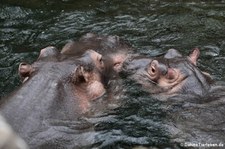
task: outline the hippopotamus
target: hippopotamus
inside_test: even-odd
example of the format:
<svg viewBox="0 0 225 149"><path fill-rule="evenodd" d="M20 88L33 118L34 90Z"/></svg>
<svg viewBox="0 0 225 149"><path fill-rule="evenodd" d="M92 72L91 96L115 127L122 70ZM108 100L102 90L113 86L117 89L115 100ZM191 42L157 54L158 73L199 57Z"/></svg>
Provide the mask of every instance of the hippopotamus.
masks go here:
<svg viewBox="0 0 225 149"><path fill-rule="evenodd" d="M73 55L84 51L90 49L94 50L102 55L103 55L103 61L104 59L106 64L116 72L120 72L123 65L123 62L132 55L133 55L133 50L134 50L130 44L126 41L122 39L118 36L111 36L113 35L107 36L99 35L92 33L88 33L84 35L77 41L72 40L67 43L62 49L61 53L68 55Z"/></svg>
<svg viewBox="0 0 225 149"><path fill-rule="evenodd" d="M152 58L153 57L141 57L141 56L130 58L123 67L123 71L131 75L128 76L143 86L143 88L153 96L154 96L161 100L167 99L169 97L178 94L189 94L193 95L204 96L210 88L210 84L213 82L211 76L207 73L199 69L196 65L200 52L198 48L196 48L186 57L174 49L169 49L164 55Z"/></svg>
<svg viewBox="0 0 225 149"><path fill-rule="evenodd" d="M118 105L120 90L118 87L120 83L117 80L118 73L121 69L124 62L132 51L132 47L117 36L102 36L91 33L87 33L77 41L70 41L60 51L51 46L45 48L41 50L38 59L32 65L25 62L20 63L18 70L22 81L22 85L8 97L2 100L0 106L0 110L8 122L12 127L27 143L31 148L81 148L91 146L95 144L95 137L94 124L87 122L87 118L110 109L116 108ZM114 95L119 97L114 99Z"/></svg>
<svg viewBox="0 0 225 149"><path fill-rule="evenodd" d="M23 82L23 84L7 98L1 101L0 110L2 114L15 131L24 139L31 148L62 148L79 147L83 145L91 145L87 142L89 141L93 144L91 137L91 132L83 134L87 140L83 139L81 131L92 130L92 126L80 120L83 116L87 116L94 111L91 105L103 96L106 91L106 81L103 74L104 72L105 65L102 59L102 55L93 50L86 50L84 53L75 55L65 55L61 53L54 47L50 46L42 49L38 58L32 65L25 62L21 63L18 68L19 74Z"/></svg>
<svg viewBox="0 0 225 149"><path fill-rule="evenodd" d="M197 67L197 63L200 53L200 49L196 48L187 56L183 56L178 50L170 49L164 54L155 57L139 56L128 59L123 68L123 75L133 80L136 85L141 85L143 90L149 94L149 96L161 102L161 108L165 114L165 126L170 134L171 143L177 143L181 148L198 147L209 147L206 143L215 145L212 147L224 147L224 141L225 139L224 134L225 122L224 118L225 106L225 86L224 82L220 82L214 81L210 74L201 70Z"/></svg>

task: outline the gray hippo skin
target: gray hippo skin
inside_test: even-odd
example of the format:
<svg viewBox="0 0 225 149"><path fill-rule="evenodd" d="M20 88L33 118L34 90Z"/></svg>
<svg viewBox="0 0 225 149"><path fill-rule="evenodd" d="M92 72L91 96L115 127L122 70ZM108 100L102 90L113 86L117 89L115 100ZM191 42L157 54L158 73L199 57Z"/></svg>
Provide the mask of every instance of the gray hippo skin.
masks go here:
<svg viewBox="0 0 225 149"><path fill-rule="evenodd" d="M213 147L211 146L203 146L211 143L216 148L224 148L225 144L225 137L224 133L225 123L225 86L224 82L217 82L213 81L209 74L200 70L196 65L200 52L196 47L188 56L184 56L174 49L170 49L162 56L152 58L144 57L135 57L128 60L124 65L123 70L128 77L143 87L143 89L156 99L162 101L162 108L166 113L167 120L165 120L168 131L171 135L171 142L175 142L181 144L179 146L188 147Z"/></svg>
<svg viewBox="0 0 225 149"><path fill-rule="evenodd" d="M81 120L83 116L90 114L92 108L91 103L101 97L105 92L105 86L107 81L105 81L103 76L104 68L104 64L102 60L102 55L92 50L86 50L83 54L70 56L59 53L55 47L48 47L41 50L38 60L31 65L22 62L19 67L19 73L23 81L23 85L11 95L2 101L0 108L1 113L16 132L26 141L30 148L73 148L86 147L93 143L94 138L92 138L94 133L92 126L88 123Z"/></svg>

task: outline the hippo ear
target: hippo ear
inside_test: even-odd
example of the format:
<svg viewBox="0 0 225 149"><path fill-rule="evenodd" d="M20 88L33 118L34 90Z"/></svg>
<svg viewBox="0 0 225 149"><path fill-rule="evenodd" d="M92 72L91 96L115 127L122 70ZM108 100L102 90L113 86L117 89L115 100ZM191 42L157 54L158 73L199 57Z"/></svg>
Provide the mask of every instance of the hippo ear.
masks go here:
<svg viewBox="0 0 225 149"><path fill-rule="evenodd" d="M72 55L77 54L75 55L80 55L84 53L85 45L82 44L82 43L74 41L70 40L72 41L70 41L62 48L61 53L61 54L68 55Z"/></svg>
<svg viewBox="0 0 225 149"><path fill-rule="evenodd" d="M86 70L85 70L83 66L78 66L75 71L73 78L73 81L76 83L84 83L89 81L90 76L90 72L89 72Z"/></svg>
<svg viewBox="0 0 225 149"><path fill-rule="evenodd" d="M192 62L195 66L197 62L197 60L200 54L200 50L198 48L194 48L190 54L189 54L188 58L191 62L191 64Z"/></svg>
<svg viewBox="0 0 225 149"><path fill-rule="evenodd" d="M171 59L177 57L182 57L182 55L175 49L169 49L165 55L164 54L164 58L169 59Z"/></svg>
<svg viewBox="0 0 225 149"><path fill-rule="evenodd" d="M54 47L53 46L49 46L45 48L40 51L40 55L39 55L38 59L51 56L55 56L59 54L58 50Z"/></svg>
<svg viewBox="0 0 225 149"><path fill-rule="evenodd" d="M62 48L61 52L62 54L66 54L71 53L71 52L76 50L76 44L75 42L71 40L72 41L70 41ZM74 48L75 50L73 50Z"/></svg>
<svg viewBox="0 0 225 149"><path fill-rule="evenodd" d="M18 70L20 76L24 83L25 79L29 78L31 74L34 70L34 68L29 64L25 62L21 62L23 63L20 63Z"/></svg>
<svg viewBox="0 0 225 149"><path fill-rule="evenodd" d="M215 82L214 81L212 77L209 73L202 71L202 73L204 76L207 82L211 84Z"/></svg>
<svg viewBox="0 0 225 149"><path fill-rule="evenodd" d="M84 41L85 40L97 38L97 35L93 33L88 33L84 35L80 38L80 41Z"/></svg>

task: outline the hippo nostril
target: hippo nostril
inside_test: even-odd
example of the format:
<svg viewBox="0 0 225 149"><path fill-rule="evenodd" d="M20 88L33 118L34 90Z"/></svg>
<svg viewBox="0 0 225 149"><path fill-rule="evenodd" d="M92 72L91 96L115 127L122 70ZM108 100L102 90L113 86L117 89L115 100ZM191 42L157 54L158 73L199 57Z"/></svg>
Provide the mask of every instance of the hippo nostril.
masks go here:
<svg viewBox="0 0 225 149"><path fill-rule="evenodd" d="M154 67L152 67L151 70L152 73L154 74L156 71Z"/></svg>
<svg viewBox="0 0 225 149"><path fill-rule="evenodd" d="M148 72L150 79L156 81L157 80L159 76L158 69L158 61L156 60L152 60L154 61L150 61L152 62L150 63L148 68Z"/></svg>
<svg viewBox="0 0 225 149"><path fill-rule="evenodd" d="M155 74L157 73L157 68L158 70L157 66L158 68L158 61L157 60L153 60L150 65L150 73Z"/></svg>
<svg viewBox="0 0 225 149"><path fill-rule="evenodd" d="M148 72L152 80L153 78L154 80L160 78L158 77L163 76L167 74L168 68L165 64L161 63L160 64L158 60L154 60L152 61L151 61Z"/></svg>

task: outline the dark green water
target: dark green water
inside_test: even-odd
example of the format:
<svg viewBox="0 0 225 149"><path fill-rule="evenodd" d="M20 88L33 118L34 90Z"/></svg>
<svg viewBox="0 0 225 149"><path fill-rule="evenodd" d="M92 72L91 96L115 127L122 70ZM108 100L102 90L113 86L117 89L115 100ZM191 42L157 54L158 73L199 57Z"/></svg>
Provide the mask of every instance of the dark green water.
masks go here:
<svg viewBox="0 0 225 149"><path fill-rule="evenodd" d="M0 97L5 96L14 90L20 83L17 73L17 69L20 62L26 61L31 63L35 61L38 56L40 49L50 45L56 46L60 49L69 39L77 39L82 35L88 32L92 32L107 35L117 35L127 40L136 48L138 53L154 56L171 48L175 48L186 54L194 47L199 47L201 51L200 59L198 64L202 70L209 72L215 80L225 81L225 67L224 63L225 59L225 1L214 1L206 2L197 0L193 1L184 1L162 0L138 0L123 1L117 0L93 1L83 0L82 2L70 0L20 0L19 2L15 0L1 0L0 5ZM122 140L128 137L127 133L137 139L138 144L163 144L168 141L166 135L158 121L159 117L163 118L163 113L157 112L157 102L150 100L141 100L144 102L134 101L130 104L139 108L138 112L128 108L128 113L120 117L121 125L130 122L124 130L122 136L120 132L112 131L99 136L100 142L106 138L115 139L112 134L116 135L120 133ZM136 129L136 132L132 132L134 126L143 126ZM137 96L140 100L139 93L132 93L131 89L132 96ZM142 108L142 104L147 105ZM128 143L132 137L127 140ZM119 127L118 123L115 127ZM155 104L156 106L149 106Z"/></svg>

